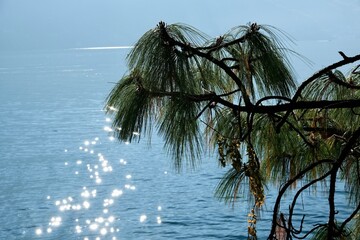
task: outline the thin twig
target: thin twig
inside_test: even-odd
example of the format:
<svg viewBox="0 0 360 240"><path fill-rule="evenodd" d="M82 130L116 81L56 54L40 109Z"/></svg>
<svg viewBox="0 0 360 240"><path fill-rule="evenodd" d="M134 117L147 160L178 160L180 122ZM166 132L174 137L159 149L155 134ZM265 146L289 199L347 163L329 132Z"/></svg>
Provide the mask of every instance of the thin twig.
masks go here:
<svg viewBox="0 0 360 240"><path fill-rule="evenodd" d="M286 191L293 183L299 179L309 171L321 164L328 163L332 163L334 162L327 159L323 159L325 160L320 160L311 164L301 171L294 177L293 178L288 180L280 190L275 203L273 213L272 227L268 239L272 239L272 237L275 233L276 222L277 216L279 209L282 196L284 195Z"/></svg>

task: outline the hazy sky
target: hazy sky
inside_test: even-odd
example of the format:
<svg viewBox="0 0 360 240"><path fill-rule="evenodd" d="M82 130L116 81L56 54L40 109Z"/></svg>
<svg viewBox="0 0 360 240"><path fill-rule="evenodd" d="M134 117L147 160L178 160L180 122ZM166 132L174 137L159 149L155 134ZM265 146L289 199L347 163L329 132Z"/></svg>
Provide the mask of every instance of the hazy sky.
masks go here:
<svg viewBox="0 0 360 240"><path fill-rule="evenodd" d="M296 45L295 50L314 61L331 61L338 58L337 50L341 50L349 55L360 54L360 0L304 0L300 1L280 0L245 1L241 0L183 0L179 1L161 0L29 0L0 0L0 50L20 50L53 49L106 46L132 45L147 30L154 27L160 20L170 23L183 22L191 25L214 37L220 35L235 26L255 21L261 24L269 24L281 29L288 33L294 38ZM321 56L320 60L316 56Z"/></svg>

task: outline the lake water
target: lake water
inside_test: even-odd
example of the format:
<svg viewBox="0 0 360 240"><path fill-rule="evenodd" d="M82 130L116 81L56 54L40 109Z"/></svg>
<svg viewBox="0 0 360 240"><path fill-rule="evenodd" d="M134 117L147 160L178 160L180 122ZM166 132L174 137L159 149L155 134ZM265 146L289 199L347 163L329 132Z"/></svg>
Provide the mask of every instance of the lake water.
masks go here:
<svg viewBox="0 0 360 240"><path fill-rule="evenodd" d="M234 209L217 200L213 196L215 186L226 170L219 168L216 157L204 156L201 165L194 171L175 172L171 163L171 158L164 153L161 139L154 135L150 148L145 140L138 143L120 143L113 139L109 128L111 124L102 110L106 96L115 83L126 71L124 60L128 49L87 50L70 49L66 50L14 52L3 52L0 57L0 230L0 239L185 239L247 239L247 214L250 208L246 203L237 203ZM307 217L310 228L315 219L325 216L328 210L325 204L327 197L319 194L315 196L306 196L306 204L299 207L302 212L310 212L314 215ZM269 204L262 214L263 219L258 225L258 234L261 240L266 237L270 224L270 215L276 189L270 189L267 200ZM344 196L339 194L340 210L348 208Z"/></svg>

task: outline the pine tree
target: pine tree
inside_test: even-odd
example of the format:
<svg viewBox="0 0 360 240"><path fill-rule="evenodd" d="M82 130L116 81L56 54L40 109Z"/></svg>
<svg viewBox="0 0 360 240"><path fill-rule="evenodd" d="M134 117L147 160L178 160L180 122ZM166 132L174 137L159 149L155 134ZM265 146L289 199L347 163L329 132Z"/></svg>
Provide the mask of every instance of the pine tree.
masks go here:
<svg viewBox="0 0 360 240"><path fill-rule="evenodd" d="M106 101L106 112L113 115L113 125L118 139L122 141L133 141L155 130L164 137L166 150L172 155L176 167L179 171L185 165L191 167L197 166L201 154L209 150L217 150L219 165L228 169L217 186L216 197L227 202L234 203L246 190L252 206L249 215L248 239L256 239L256 225L258 213L266 201L265 184L281 185L274 207L272 224L269 224L269 239L280 239L278 232L282 232L283 240L311 236L321 239L359 239L359 233L360 225L358 214L360 206L360 69L358 64L346 77L338 68L360 60L360 55L350 57L339 51L341 60L322 69L300 84L295 81L292 67L287 56L293 52L284 43L291 40L286 34L273 27L254 23L234 28L220 37L212 38L192 27L184 24L167 24L160 22L155 28L148 31L137 42L127 58L129 71L113 88ZM327 222L321 222L306 233L303 229L304 219L299 223L293 221L294 210L300 193L322 182L329 183L320 186L328 191L329 216ZM337 211L334 199L336 183L344 181L353 213L341 223L335 219L343 213ZM281 208L281 201L285 193L296 188L292 204ZM140 136L132 133L141 132Z"/></svg>

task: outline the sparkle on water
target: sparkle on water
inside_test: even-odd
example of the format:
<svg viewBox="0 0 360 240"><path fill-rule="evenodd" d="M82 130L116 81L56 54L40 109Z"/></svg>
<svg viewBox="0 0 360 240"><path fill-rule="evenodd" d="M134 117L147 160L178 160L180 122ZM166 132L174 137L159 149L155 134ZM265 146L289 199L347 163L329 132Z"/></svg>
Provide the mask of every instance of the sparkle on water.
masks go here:
<svg viewBox="0 0 360 240"><path fill-rule="evenodd" d="M103 154L99 152L94 156L97 156L97 161L89 162L85 159L76 159L72 162L69 158L64 163L65 167L71 167L75 175L82 175L87 173L93 183L88 186L83 186L78 196L70 196L59 199L52 200L50 194L45 198L52 203L59 213L54 216L52 216L47 224L43 226L36 226L34 235L41 236L54 234L58 228L62 225L63 218L67 218L66 212L81 211L88 211L99 206L93 206L92 201L97 198L97 186L103 185L103 179L107 174L111 174L113 170L111 163ZM129 190L136 191L136 186L130 183L133 177L131 174L127 173L123 178L129 182L124 184L123 189L116 187L109 193L109 197L104 198L102 202L102 215L92 219L82 219L76 218L74 221L73 233L85 240L96 239L100 240L103 238L117 240L116 234L120 232L120 228L116 226L118 221L120 221L120 217L113 215L110 209L118 200L122 196ZM79 151L90 155L95 153L94 147L99 144L103 144L98 136L93 139L88 139L83 141L82 145L78 147ZM148 217L145 213L139 216L139 223L146 224ZM111 127L106 126L102 129L109 134L114 131ZM121 158L117 164L124 166L127 165L127 160ZM152 219L156 219L156 224L162 224L161 216L158 215ZM114 141L115 137L111 135L107 137L109 141ZM156 210L159 212L163 209L159 205ZM104 122L111 122L111 118L106 118ZM109 107L110 110L117 111L114 107ZM139 132L134 132L133 135L139 135ZM125 142L125 145L129 145L131 142ZM69 152L66 148L63 152L67 153ZM116 132L122 129L117 127ZM95 233L95 238L89 236L94 236Z"/></svg>
<svg viewBox="0 0 360 240"><path fill-rule="evenodd" d="M145 222L147 220L147 216L143 214L143 215L140 216L140 222Z"/></svg>

